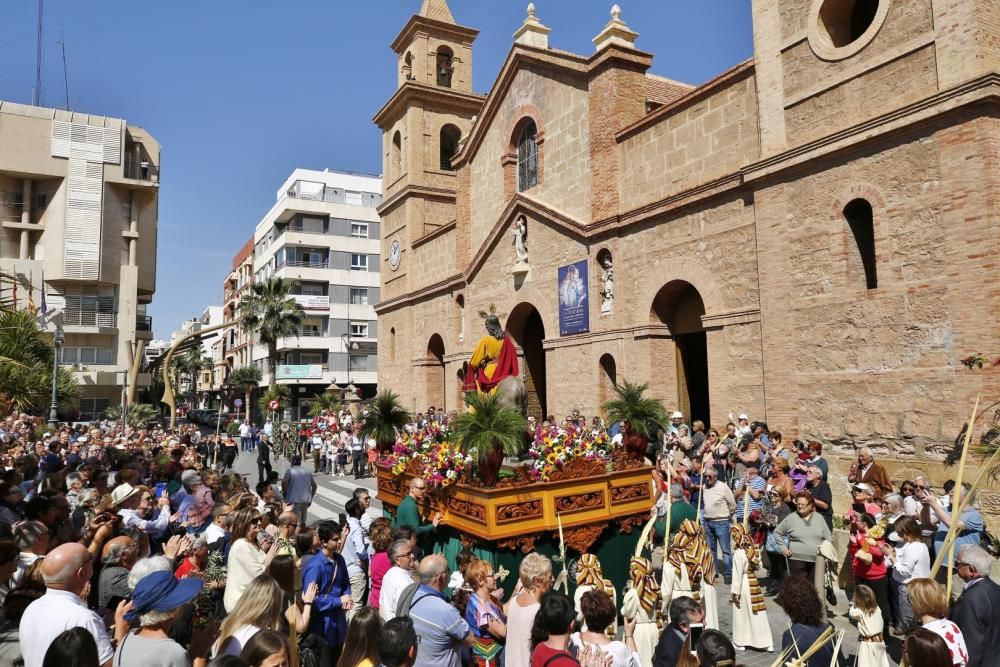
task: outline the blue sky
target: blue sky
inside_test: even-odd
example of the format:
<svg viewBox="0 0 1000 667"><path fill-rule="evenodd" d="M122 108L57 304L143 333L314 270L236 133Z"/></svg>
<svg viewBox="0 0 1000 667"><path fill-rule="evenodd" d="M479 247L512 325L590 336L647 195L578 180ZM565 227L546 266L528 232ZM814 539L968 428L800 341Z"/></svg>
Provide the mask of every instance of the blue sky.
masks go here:
<svg viewBox="0 0 1000 667"><path fill-rule="evenodd" d="M284 0L176 0L169 2L110 0L45 0L43 104L64 106L63 73L59 41L65 35L68 65L70 106L74 110L123 118L150 131L162 145L157 291L151 308L157 337L167 337L182 321L221 301L221 286L236 251L252 235L255 224L273 204L275 191L295 166L381 173L379 133L370 119L395 89L395 59L389 45L421 0ZM619 0L623 18L640 36L636 46L655 55L651 72L697 85L753 55L750 0ZM474 90L487 93L512 43L512 34L523 21L527 0L449 0L456 22L481 30L473 52ZM30 103L34 71L37 0L0 0L0 18L5 28L0 38L0 99ZM592 39L607 21L612 0L536 0L537 16L551 29L550 46L586 55L593 53Z"/></svg>

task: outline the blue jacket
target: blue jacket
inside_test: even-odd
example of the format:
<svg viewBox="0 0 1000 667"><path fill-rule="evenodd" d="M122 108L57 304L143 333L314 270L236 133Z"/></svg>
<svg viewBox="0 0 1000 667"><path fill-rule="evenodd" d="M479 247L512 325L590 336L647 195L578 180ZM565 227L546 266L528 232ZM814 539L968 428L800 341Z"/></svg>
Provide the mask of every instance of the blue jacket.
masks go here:
<svg viewBox="0 0 1000 667"><path fill-rule="evenodd" d="M321 637L331 645L343 644L346 637L347 621L345 612L342 607L341 596L352 594L345 560L339 553L330 558L321 552L309 559L302 573L302 589L305 590L312 582L316 582L319 592L314 600L309 629L310 633Z"/></svg>

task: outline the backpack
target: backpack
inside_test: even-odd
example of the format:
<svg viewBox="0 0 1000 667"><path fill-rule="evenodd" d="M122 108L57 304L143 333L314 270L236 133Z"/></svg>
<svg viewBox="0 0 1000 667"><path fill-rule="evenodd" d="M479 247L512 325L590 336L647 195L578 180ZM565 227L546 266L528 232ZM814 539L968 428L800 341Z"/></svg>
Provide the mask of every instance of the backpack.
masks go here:
<svg viewBox="0 0 1000 667"><path fill-rule="evenodd" d="M413 599L419 588L419 583L410 583L403 591L397 603L396 610L396 617L401 617L405 618L409 617L409 613L413 604Z"/></svg>

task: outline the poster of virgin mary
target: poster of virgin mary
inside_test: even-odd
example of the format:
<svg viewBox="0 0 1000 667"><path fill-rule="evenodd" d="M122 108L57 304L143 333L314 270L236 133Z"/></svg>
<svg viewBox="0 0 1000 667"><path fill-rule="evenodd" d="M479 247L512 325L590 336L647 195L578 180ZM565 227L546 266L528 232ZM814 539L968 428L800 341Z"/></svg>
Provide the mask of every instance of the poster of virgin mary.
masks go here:
<svg viewBox="0 0 1000 667"><path fill-rule="evenodd" d="M560 329L560 335L569 335L589 332L588 277L588 267L586 259L571 264L558 268L558 294Z"/></svg>

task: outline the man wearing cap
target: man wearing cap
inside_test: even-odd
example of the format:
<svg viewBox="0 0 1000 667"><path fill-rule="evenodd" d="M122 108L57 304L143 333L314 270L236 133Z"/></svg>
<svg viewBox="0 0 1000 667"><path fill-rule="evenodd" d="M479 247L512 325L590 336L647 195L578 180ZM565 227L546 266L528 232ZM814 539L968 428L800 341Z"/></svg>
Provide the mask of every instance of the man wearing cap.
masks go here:
<svg viewBox="0 0 1000 667"><path fill-rule="evenodd" d="M853 484L866 483L872 487L875 501L879 502L884 494L892 492L892 485L887 472L883 466L874 461L872 450L867 447L863 447L858 450L857 462L852 464L848 477L848 481Z"/></svg>
<svg viewBox="0 0 1000 667"><path fill-rule="evenodd" d="M14 525L13 534L15 544L19 550L15 572L11 575L9 589L15 588L21 581L25 572L33 565L35 561L45 556L49 549L50 543L48 527L39 521L25 521Z"/></svg>
<svg viewBox="0 0 1000 667"><path fill-rule="evenodd" d="M88 608L80 596L93 576L93 557L87 549L78 543L68 543L53 549L43 561L42 570L47 592L28 606L22 616L19 631L21 653L26 667L42 667L45 654L51 644L63 631L81 626L92 635L97 645L98 653L98 663L104 667L110 667L114 651L103 622L99 616ZM124 601L116 611L116 637L124 636L128 625L118 623L124 614Z"/></svg>
<svg viewBox="0 0 1000 667"><path fill-rule="evenodd" d="M668 428L668 434L676 434L681 427L688 428L688 433L690 433L690 429L683 422L684 414L678 411L674 411L671 415L671 422Z"/></svg>
<svg viewBox="0 0 1000 667"><path fill-rule="evenodd" d="M702 501L704 514L704 531L712 557L717 560L717 550L720 545L723 553L723 566L722 571L726 585L731 584L732 556L730 541L730 532L731 518L736 509L737 504L734 495L727 485L718 482L718 474L715 468L705 468L703 475Z"/></svg>

